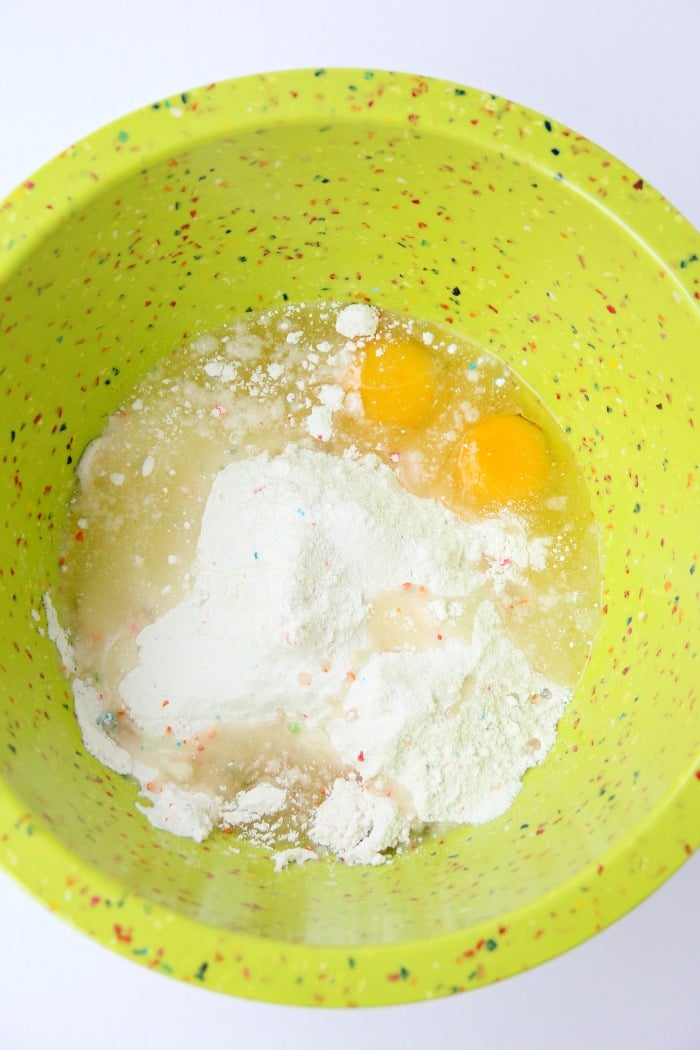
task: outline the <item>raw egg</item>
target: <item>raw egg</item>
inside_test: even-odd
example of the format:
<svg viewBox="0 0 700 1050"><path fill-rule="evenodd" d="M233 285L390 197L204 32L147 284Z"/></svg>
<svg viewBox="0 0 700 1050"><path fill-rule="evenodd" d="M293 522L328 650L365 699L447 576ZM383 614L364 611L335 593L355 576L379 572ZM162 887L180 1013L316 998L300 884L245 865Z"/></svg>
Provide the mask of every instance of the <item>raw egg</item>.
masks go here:
<svg viewBox="0 0 700 1050"><path fill-rule="evenodd" d="M429 351L421 343L402 340L383 342L376 346L370 345L367 349L360 376L360 389L365 415L374 421L393 426L413 428L426 421L432 411L437 392L437 376L435 363Z"/></svg>
<svg viewBox="0 0 700 1050"><path fill-rule="evenodd" d="M552 468L552 454L546 436L538 425L519 414L504 414L486 417L473 426L465 436L459 453L458 466L465 494L481 504L520 502L530 500L544 489Z"/></svg>

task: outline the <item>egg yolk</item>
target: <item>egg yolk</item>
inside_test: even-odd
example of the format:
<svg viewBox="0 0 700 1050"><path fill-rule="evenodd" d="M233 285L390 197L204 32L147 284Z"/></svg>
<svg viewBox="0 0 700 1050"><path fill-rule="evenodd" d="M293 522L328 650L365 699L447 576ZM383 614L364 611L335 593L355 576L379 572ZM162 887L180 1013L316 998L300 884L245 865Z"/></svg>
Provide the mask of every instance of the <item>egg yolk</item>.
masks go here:
<svg viewBox="0 0 700 1050"><path fill-rule="evenodd" d="M415 427L426 421L431 413L437 393L437 377L435 364L430 354L421 344L408 341L386 341L377 346L370 345L367 349L360 375L360 389L365 415L376 422L401 427Z"/></svg>
<svg viewBox="0 0 700 1050"><path fill-rule="evenodd" d="M465 436L459 455L458 465L462 483L467 494L482 504L526 501L541 492L547 482L552 466L552 456L547 439L538 425L517 414L489 416L472 427Z"/></svg>

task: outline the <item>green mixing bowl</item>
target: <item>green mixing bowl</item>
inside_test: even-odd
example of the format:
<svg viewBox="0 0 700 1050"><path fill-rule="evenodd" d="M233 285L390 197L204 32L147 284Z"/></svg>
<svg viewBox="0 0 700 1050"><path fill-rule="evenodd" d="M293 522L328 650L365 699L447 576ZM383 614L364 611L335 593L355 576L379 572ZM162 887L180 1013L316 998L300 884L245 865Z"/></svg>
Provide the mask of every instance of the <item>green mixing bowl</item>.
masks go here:
<svg viewBox="0 0 700 1050"><path fill-rule="evenodd" d="M0 857L8 870L60 916L130 959L206 988L258 999L301 1004L366 1005L420 1000L483 985L540 963L599 931L655 890L697 846L700 832L700 714L697 695L700 639L697 391L700 377L700 243L697 233L644 180L570 129L493 95L435 80L383 72L320 69L245 78L194 90L145 108L66 150L0 205L0 315L2 551L0 558ZM322 862L275 871L265 852L221 834L200 845L156 831L135 808L136 784L107 770L85 752L56 650L47 637L41 598L58 580L58 540L78 457L138 380L174 345L243 312L294 301L363 300L452 327L499 355L534 388L564 428L587 478L604 545L604 618L589 665L561 724L556 745L542 765L530 771L511 811L485 826L455 830L375 869Z"/></svg>

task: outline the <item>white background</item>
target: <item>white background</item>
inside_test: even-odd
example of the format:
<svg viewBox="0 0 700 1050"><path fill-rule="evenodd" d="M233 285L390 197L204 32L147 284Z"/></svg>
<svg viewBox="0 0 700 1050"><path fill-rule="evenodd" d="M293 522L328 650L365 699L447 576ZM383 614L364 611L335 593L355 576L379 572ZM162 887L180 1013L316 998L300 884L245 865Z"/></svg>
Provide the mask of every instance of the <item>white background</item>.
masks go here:
<svg viewBox="0 0 700 1050"><path fill-rule="evenodd" d="M571 126L616 154L671 200L696 226L700 226L700 3L696 0L503 0L499 3L441 0L235 0L118 0L112 5L95 0L38 0L4 7L0 27L0 198L63 147L132 109L205 82L274 69L327 66L388 68L439 76L513 98ZM696 856L648 901L593 940L528 974L456 998L411 1006L350 1012L277 1007L225 998L158 976L108 952L62 924L0 873L0 1050L201 1050L247 1046L340 1050L477 1047L481 1050L700 1050L700 859Z"/></svg>

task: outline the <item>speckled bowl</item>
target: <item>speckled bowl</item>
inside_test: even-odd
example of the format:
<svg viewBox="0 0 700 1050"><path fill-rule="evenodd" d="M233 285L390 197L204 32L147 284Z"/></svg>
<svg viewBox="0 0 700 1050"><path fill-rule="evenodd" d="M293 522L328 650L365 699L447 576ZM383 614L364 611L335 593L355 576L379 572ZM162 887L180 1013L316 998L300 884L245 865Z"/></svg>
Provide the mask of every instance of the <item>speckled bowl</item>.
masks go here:
<svg viewBox="0 0 700 1050"><path fill-rule="evenodd" d="M637 904L678 867L698 843L700 808L698 526L699 446L694 403L700 379L700 242L694 230L636 174L571 130L499 97L444 82L382 72L313 70L247 78L201 88L147 107L65 151L0 205L1 460L0 655L0 855L7 869L57 913L127 957L191 983L241 996L299 1004L362 1005L420 1000L483 985L533 966L587 938ZM57 579L57 538L79 453L144 372L177 342L238 313L289 301L363 298L458 329L500 355L534 387L566 429L588 480L605 545L605 617L590 663L560 728L557 744L542 766L530 772L511 811L489 825L459 830L375 869L318 863L274 873L268 856L222 835L200 846L155 831L134 808L135 785L103 768L84 751L56 651L45 635L41 596Z"/></svg>

